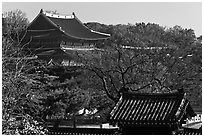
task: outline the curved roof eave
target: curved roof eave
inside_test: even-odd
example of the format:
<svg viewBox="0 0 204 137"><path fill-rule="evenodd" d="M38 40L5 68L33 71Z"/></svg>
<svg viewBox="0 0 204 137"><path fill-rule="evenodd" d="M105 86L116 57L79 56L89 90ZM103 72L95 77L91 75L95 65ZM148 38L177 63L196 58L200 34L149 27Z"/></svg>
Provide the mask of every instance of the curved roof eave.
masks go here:
<svg viewBox="0 0 204 137"><path fill-rule="evenodd" d="M110 37L112 35L109 34L96 31L95 31L91 29L90 28L91 32L103 35L107 35L105 36Z"/></svg>
<svg viewBox="0 0 204 137"><path fill-rule="evenodd" d="M73 36L65 32L65 31L61 29L59 30L67 36L75 39L86 40L94 41L97 40L104 40L109 38L111 37L103 38L85 38Z"/></svg>
<svg viewBox="0 0 204 137"><path fill-rule="evenodd" d="M74 15L74 18L83 26L87 29L94 33L101 34L99 35L104 35L110 37L112 35L109 34L96 31L95 31L91 29L90 29L86 26Z"/></svg>

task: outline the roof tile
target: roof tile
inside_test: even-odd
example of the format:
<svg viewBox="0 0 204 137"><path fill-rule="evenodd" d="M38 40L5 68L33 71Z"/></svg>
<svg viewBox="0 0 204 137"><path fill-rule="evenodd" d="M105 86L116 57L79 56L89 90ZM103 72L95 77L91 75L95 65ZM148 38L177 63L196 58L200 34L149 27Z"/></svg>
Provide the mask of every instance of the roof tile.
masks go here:
<svg viewBox="0 0 204 137"><path fill-rule="evenodd" d="M185 102L187 102L185 98L184 97L184 94L177 93L161 94L148 94L124 93L123 95L110 114L111 115L110 119L112 121L125 123L124 122L136 123L138 124L153 123L162 124L167 123L167 124L175 121L175 119L180 119L183 115L186 109L186 105L189 103L183 103L184 99L185 99ZM179 114L179 117L176 117L176 113Z"/></svg>
<svg viewBox="0 0 204 137"><path fill-rule="evenodd" d="M69 36L80 39L94 40L101 39L105 39L110 37L110 35L108 34L99 33L94 31L92 31L76 18L77 17L65 19L66 18L56 18L48 16L49 20L61 28L65 33L66 34Z"/></svg>
<svg viewBox="0 0 204 137"><path fill-rule="evenodd" d="M49 36L46 37L49 38L52 36L57 36L55 35L64 36L69 40L89 40L93 41L102 39L106 39L110 37L110 34L101 33L96 31L93 31L84 25L76 16L72 15L70 16L54 15L42 12L40 12L37 16L29 25L27 29L29 33L27 34L26 35L25 39L29 39L29 38L37 35L38 37L39 33L41 33L49 35Z"/></svg>

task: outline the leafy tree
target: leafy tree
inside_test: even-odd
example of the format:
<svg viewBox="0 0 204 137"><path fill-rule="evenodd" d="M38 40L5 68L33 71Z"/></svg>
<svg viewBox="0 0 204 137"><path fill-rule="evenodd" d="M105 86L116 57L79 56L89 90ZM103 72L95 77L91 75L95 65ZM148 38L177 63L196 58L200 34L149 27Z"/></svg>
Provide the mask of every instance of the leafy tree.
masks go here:
<svg viewBox="0 0 204 137"><path fill-rule="evenodd" d="M23 35L26 28L29 23L28 19L26 18L26 14L20 10L18 8L17 10L6 12L4 12L2 16L3 16L3 31L2 29L3 34L9 37L13 40L16 40L17 43L19 43L21 38L22 38Z"/></svg>
<svg viewBox="0 0 204 137"><path fill-rule="evenodd" d="M9 42L9 40L5 40L3 37L3 41L2 45L3 49L2 72L2 118L3 122L2 124L3 134L43 134L46 132L43 127L35 122L37 118L37 114L39 114L39 109L38 102L32 98L35 97L33 96L38 97L39 96L39 92L33 89L32 88L39 85L39 83L32 79L36 76L32 74L28 74L26 71L32 68L32 63L27 61L26 57L21 58L18 56L19 57L13 56L16 54L11 52L10 48L4 48L9 46L13 46L13 42ZM19 121L18 117L22 117ZM24 128L20 128L20 126L22 127ZM32 129L30 128L32 125Z"/></svg>
<svg viewBox="0 0 204 137"><path fill-rule="evenodd" d="M93 82L101 87L107 92L108 97L116 101L118 100L121 91L126 88L129 88L133 91L140 92L148 92L152 91L157 92L169 92L172 90L184 87L189 99L191 95L201 95L201 46L202 44L200 40L196 38L193 30L189 29L184 29L179 26L167 29L156 24L137 23L134 25L124 25L106 26L94 23L94 24L88 23L87 26L98 31L105 30L111 34L110 40L103 43L105 48L103 52L101 52L99 57L94 56L90 57L83 54L78 54L79 58L84 62L85 66L93 76L87 78L94 79ZM150 88L148 89L141 90L142 86Z"/></svg>
<svg viewBox="0 0 204 137"><path fill-rule="evenodd" d="M32 58L26 55L22 51L22 47L18 45L20 45L20 35L27 25L28 24L28 20L23 12L19 10L14 11L6 12L2 15L4 16L3 21L3 30L4 32L2 38L2 122L2 133L5 134L46 134L47 131L45 127L41 118L40 117L41 109L39 105L38 99L42 90L40 89L41 83L34 79L38 76L37 72L32 74L28 73L30 70L35 68L36 61Z"/></svg>

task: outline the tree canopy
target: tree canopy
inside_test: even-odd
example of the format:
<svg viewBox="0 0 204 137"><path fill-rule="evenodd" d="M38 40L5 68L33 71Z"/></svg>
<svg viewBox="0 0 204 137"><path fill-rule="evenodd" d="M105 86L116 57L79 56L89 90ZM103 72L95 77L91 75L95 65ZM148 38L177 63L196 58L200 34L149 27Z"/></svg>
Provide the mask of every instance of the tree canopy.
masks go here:
<svg viewBox="0 0 204 137"><path fill-rule="evenodd" d="M110 97L117 100L120 95L121 89L128 88L134 91L141 92L150 91L157 92L155 88L160 90L166 92L180 88L184 88L187 93L190 100L196 104L201 104L201 72L202 60L201 55L202 37L196 37L194 31L191 29L184 29L177 25L172 28L166 28L153 23L137 23L134 25L129 24L127 25L106 25L98 23L88 23L85 25L94 30L109 33L111 34L111 38L98 47L103 47L104 51L100 53L100 57L93 56L91 59L84 56L80 56L88 68L101 81L98 81ZM149 90L137 90L147 85L149 85ZM199 96L200 100L195 103L197 94ZM151 82L155 83L156 87L152 86Z"/></svg>
<svg viewBox="0 0 204 137"><path fill-rule="evenodd" d="M15 40L19 43L21 38L24 33L22 33L26 28L29 23L28 19L26 17L26 13L22 12L22 11L18 9L16 10L5 12L3 13L2 18L3 16L2 23L3 29L2 31L3 35L7 36L14 40Z"/></svg>

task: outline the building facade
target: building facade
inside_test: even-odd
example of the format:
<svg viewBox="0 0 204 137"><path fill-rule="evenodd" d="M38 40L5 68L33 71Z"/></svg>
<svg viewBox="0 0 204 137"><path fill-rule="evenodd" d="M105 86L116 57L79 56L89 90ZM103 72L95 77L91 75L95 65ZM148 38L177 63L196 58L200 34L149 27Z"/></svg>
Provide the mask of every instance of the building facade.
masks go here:
<svg viewBox="0 0 204 137"><path fill-rule="evenodd" d="M97 42L105 40L109 38L110 38L110 34L107 34L99 32L94 31L85 26L76 16L73 12L71 15L63 15L53 14L45 12L41 9L39 14L37 16L29 25L26 30L26 32L23 37L21 41L21 45L23 45L23 49L29 54L36 55L41 58L47 59L60 60L61 62L64 60L72 60L71 55L67 54L69 50L94 50Z"/></svg>

